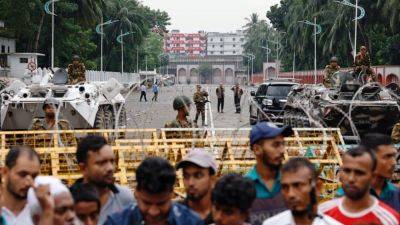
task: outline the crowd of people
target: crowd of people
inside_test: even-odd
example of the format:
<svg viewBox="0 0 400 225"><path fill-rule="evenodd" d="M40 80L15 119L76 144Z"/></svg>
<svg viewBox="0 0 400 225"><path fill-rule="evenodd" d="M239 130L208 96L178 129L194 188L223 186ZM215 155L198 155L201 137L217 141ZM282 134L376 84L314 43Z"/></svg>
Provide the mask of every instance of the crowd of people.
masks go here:
<svg viewBox="0 0 400 225"><path fill-rule="evenodd" d="M16 146L11 148L6 156L2 171L1 200L1 217L0 221L2 225L65 225L69 224L100 225L200 225L205 224L228 225L271 225L275 224L292 225L381 224L398 225L400 221L400 189L390 181L396 164L397 149L393 146L390 137L380 134L369 134L364 137L360 145L345 152L342 157L343 163L338 173L342 186L337 192L337 198L331 200L321 199L321 182L316 168L307 158L299 157L291 158L284 163L285 144L284 137L292 135L293 131L290 127L278 127L268 122L261 122L252 127L250 134L250 147L256 158L256 165L245 175L230 173L221 176L214 154L204 149L191 149L185 157L174 166L165 159L157 157L146 157L136 169L134 193L127 187L116 184L114 176L116 169L116 157L111 147L102 136L87 136L80 141L76 150L76 157L82 176L75 183L68 187L55 177L40 176L40 158L35 150L26 146ZM174 191L178 174L182 174L186 195L181 199Z"/></svg>

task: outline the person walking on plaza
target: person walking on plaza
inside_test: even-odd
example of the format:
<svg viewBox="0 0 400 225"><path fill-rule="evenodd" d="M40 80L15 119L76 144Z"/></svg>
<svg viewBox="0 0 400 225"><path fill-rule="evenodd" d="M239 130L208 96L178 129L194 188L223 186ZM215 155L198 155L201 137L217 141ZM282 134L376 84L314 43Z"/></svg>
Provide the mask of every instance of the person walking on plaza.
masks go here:
<svg viewBox="0 0 400 225"><path fill-rule="evenodd" d="M195 118L194 123L197 124L198 118L201 113L202 125L203 126L205 126L205 105L207 101L208 94L207 92L202 90L200 85L197 85L196 88L196 92L194 93L193 100L196 106L196 114Z"/></svg>
<svg viewBox="0 0 400 225"><path fill-rule="evenodd" d="M216 89L216 93L218 101L217 107L218 111L218 113L223 113L224 105L225 90L222 83L221 83L219 87Z"/></svg>
<svg viewBox="0 0 400 225"><path fill-rule="evenodd" d="M293 132L290 127L284 127L280 128L271 123L265 122L260 122L252 127L250 134L250 148L253 152L256 158L256 164L249 172L246 176L254 182L256 190L257 196L250 210L250 221L252 225L261 225L264 220L286 210L281 192L281 178L280 169L284 159L285 146L284 141L284 137L290 136Z"/></svg>
<svg viewBox="0 0 400 225"><path fill-rule="evenodd" d="M364 147L360 146L349 150L344 153L342 166L339 174L344 193L343 197L334 199L323 203L319 206L321 212L333 218L343 224L383 224L398 225L400 222L400 216L398 212L378 199L374 196L370 194L370 189L374 178L374 174L377 164L376 156L373 152Z"/></svg>
<svg viewBox="0 0 400 225"><path fill-rule="evenodd" d="M150 157L143 160L137 169L135 175L137 185L134 192L138 204L127 207L123 210L112 215L108 216L106 223L103 225L190 225L204 225L204 223L196 213L183 205L172 201L174 194L174 186L176 182L176 172L172 165L165 159L157 157Z"/></svg>
<svg viewBox="0 0 400 225"><path fill-rule="evenodd" d="M158 83L154 83L152 87L153 97L152 96L152 101L156 101L157 103L158 92L159 94L159 88L157 84Z"/></svg>
<svg viewBox="0 0 400 225"><path fill-rule="evenodd" d="M317 198L317 189L318 175L314 166L307 158L299 157L289 159L282 167L281 172L281 192L288 210L282 212L264 221L263 225L275 225L279 224L292 225L339 225L341 224L329 216L318 213L317 206L318 205Z"/></svg>
<svg viewBox="0 0 400 225"><path fill-rule="evenodd" d="M105 138L101 136L89 135L84 138L79 142L76 153L77 162L83 174L83 178L77 180L71 188L72 190L75 185L79 185L81 183L88 183L95 186L100 196L101 208L99 220L99 224L103 224L105 221L108 215L122 210L130 205L135 203L132 193L128 187L122 186L115 183L114 173L116 168L115 167L116 158L112 149Z"/></svg>
<svg viewBox="0 0 400 225"><path fill-rule="evenodd" d="M240 100L241 102L241 96L243 95L243 91L241 87L240 87L238 83L233 87L231 89L234 93L234 102L236 110L236 113L240 113L241 111Z"/></svg>
<svg viewBox="0 0 400 225"><path fill-rule="evenodd" d="M256 191L253 183L250 179L246 178L241 175L237 174L227 174L219 179L215 186L214 190L212 192L212 202L213 206L212 215L216 225L250 225L250 223L247 223L249 215L249 211L256 196Z"/></svg>
<svg viewBox="0 0 400 225"><path fill-rule="evenodd" d="M143 83L140 87L141 93L140 97L140 101L141 103L143 96L146 103L147 101L146 94L147 88L145 84Z"/></svg>
<svg viewBox="0 0 400 225"><path fill-rule="evenodd" d="M186 199L181 203L197 212L204 221L206 225L214 223L211 215L212 207L211 196L212 190L216 181L217 165L216 161L213 155L205 149L192 149L186 156L184 159L177 164L177 169L183 169L183 181L186 191Z"/></svg>

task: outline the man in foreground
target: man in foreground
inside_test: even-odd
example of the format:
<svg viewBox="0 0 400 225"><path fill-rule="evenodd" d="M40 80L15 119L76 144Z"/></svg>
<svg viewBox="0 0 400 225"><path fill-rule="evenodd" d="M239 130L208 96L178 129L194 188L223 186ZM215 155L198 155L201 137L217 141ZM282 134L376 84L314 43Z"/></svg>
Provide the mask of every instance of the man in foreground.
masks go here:
<svg viewBox="0 0 400 225"><path fill-rule="evenodd" d="M374 172L377 164L374 153L363 147L357 147L346 152L343 157L343 164L340 173L340 180L342 184L344 192L344 197L339 198L328 201L321 204L320 207L321 212L333 218L339 222L345 224L382 224L397 225L400 223L399 218L399 213L384 203L380 201L375 197L369 193L374 176Z"/></svg>
<svg viewBox="0 0 400 225"><path fill-rule="evenodd" d="M337 225L341 224L328 216L317 213L317 173L312 163L306 158L297 157L289 159L289 161L282 166L281 173L281 192L288 210L285 211L266 220L262 225L274 225L278 224L287 225Z"/></svg>
<svg viewBox="0 0 400 225"><path fill-rule="evenodd" d="M137 205L129 207L121 212L109 216L105 225L140 225L144 224L149 225L203 225L204 223L198 215L183 205L172 202L173 192L174 185L176 181L176 174L174 169L168 161L161 158L155 157L153 158L146 158L139 166L136 171L136 177L137 185L135 193L135 197L137 200Z"/></svg>
<svg viewBox="0 0 400 225"><path fill-rule="evenodd" d="M186 199L182 203L196 212L197 212L204 221L206 225L213 223L211 212L212 208L211 196L212 190L216 181L217 164L214 157L211 153L204 149L192 149L186 156L183 160L178 163L177 168L178 169L182 168L183 172L183 181L186 191Z"/></svg>

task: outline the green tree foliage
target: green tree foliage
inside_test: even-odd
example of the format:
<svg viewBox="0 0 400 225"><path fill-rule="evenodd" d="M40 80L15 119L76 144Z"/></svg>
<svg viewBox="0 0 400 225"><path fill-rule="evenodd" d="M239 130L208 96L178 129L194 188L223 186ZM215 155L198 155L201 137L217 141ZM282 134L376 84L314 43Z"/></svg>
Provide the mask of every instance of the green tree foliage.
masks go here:
<svg viewBox="0 0 400 225"><path fill-rule="evenodd" d="M207 81L211 81L212 70L212 66L210 64L206 63L199 65L199 73L201 81L201 83L207 83Z"/></svg>
<svg viewBox="0 0 400 225"><path fill-rule="evenodd" d="M289 70L292 68L293 52L296 52L296 70L312 69L314 55L313 48L313 27L303 25L296 22L302 20L308 20L312 21L315 16L317 19L317 23L322 26L322 33L318 35L317 44L317 51L318 67L322 69L332 55L338 56L343 67L348 67L352 65L353 61L352 55L354 34L354 8L338 4L334 1L322 0L311 1L297 0L281 0L280 4L272 7L266 14L272 25L277 31L286 32L284 43L283 59L284 69ZM398 56L400 52L399 36L400 8L399 0L365 0L358 3L367 11L365 17L359 21L357 44L358 48L362 45L367 46L371 54L373 64L400 64L400 59ZM349 1L355 4L354 0Z"/></svg>
<svg viewBox="0 0 400 225"><path fill-rule="evenodd" d="M149 54L151 60L150 69L158 67L158 60L154 60L154 55L160 54L160 38L156 38L165 32L170 19L167 13L159 10L153 10L136 0L63 0L55 3L55 56L55 67L66 67L71 60L73 54L79 54L88 69L100 69L100 35L95 32L95 26L103 21L116 19L120 22L104 27L104 69L111 71L120 71L121 61L121 48L116 39L121 32L134 32L134 34L124 37L124 70L132 73L136 68L137 53L139 49L139 65L144 64L144 56ZM18 52L34 52L45 53L45 57L40 58L40 66L50 67L51 37L51 15L45 14L44 5L47 0L0 0L0 19L5 22L5 29L0 28L0 35L16 39ZM144 49L148 50L143 54ZM149 46L145 48L145 44Z"/></svg>

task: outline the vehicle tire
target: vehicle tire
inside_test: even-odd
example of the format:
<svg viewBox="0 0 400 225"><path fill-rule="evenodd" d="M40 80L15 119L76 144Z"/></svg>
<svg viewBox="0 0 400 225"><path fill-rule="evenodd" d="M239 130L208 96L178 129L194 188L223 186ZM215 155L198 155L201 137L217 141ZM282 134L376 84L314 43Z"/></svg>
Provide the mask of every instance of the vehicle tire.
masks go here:
<svg viewBox="0 0 400 225"><path fill-rule="evenodd" d="M113 121L114 123L113 113L110 107L108 106L100 106L98 112L97 112L94 124L94 128L101 129L113 129L114 127Z"/></svg>
<svg viewBox="0 0 400 225"><path fill-rule="evenodd" d="M122 108L119 115L118 123L118 127L121 128L125 128L127 125L127 117L126 110L124 106L121 106Z"/></svg>

